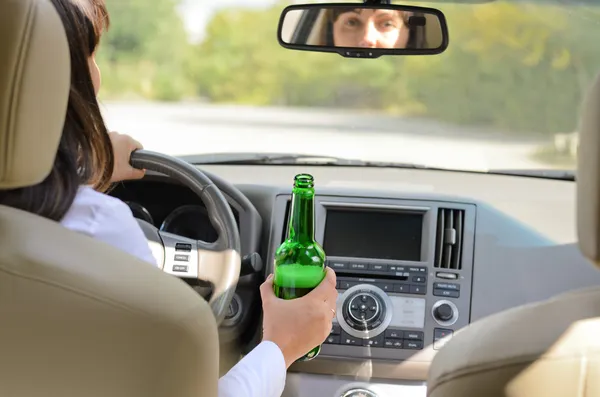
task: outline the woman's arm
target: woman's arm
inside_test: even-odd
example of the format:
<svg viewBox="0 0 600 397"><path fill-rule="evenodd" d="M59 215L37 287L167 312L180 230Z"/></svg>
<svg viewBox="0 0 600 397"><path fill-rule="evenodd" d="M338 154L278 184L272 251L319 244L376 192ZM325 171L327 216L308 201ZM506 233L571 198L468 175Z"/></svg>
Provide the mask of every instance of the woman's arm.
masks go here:
<svg viewBox="0 0 600 397"><path fill-rule="evenodd" d="M293 362L315 346L323 342L331 329L337 295L335 273L327 267L327 275L318 287L302 298L286 301L274 296L272 275L263 284L260 291L263 304L263 342L247 355L219 380L219 397L280 397L284 389L287 369ZM73 206L63 222L67 226L110 244L156 266L156 263L144 234L128 206L119 200L85 187L80 192Z"/></svg>

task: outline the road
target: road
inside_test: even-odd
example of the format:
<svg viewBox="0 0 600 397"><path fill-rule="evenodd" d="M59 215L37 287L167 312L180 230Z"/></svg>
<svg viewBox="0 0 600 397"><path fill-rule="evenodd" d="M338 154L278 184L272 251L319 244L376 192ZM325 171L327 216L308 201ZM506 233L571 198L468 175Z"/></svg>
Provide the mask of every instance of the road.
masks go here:
<svg viewBox="0 0 600 397"><path fill-rule="evenodd" d="M141 141L146 149L158 151L173 155L230 152L291 152L377 161L389 161L424 164L430 166L461 169L484 170L499 168L549 168L544 164L537 163L529 157L539 143L489 135L485 135L464 129L425 120L408 119L361 114L355 111L294 109L286 108L263 108L185 103L106 102L101 105L109 129L129 134Z"/></svg>

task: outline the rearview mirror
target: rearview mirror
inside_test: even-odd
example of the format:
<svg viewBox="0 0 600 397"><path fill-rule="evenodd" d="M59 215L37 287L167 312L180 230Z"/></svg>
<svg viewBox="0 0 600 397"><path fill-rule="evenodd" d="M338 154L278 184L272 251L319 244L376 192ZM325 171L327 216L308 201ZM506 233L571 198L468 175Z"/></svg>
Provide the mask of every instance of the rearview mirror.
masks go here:
<svg viewBox="0 0 600 397"><path fill-rule="evenodd" d="M280 45L289 49L338 53L344 57L367 58L376 58L382 55L432 55L442 53L448 47L448 31L446 21L442 12L432 8L384 4L340 3L330 4L308 4L287 6L282 12L279 23L278 38Z"/></svg>

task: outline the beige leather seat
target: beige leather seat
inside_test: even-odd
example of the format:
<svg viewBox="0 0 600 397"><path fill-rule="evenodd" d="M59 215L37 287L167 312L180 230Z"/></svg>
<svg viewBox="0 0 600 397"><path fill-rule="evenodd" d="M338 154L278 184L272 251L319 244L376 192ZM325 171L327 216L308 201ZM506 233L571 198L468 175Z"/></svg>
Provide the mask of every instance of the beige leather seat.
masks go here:
<svg viewBox="0 0 600 397"><path fill-rule="evenodd" d="M430 370L428 382L428 395L432 397L494 397L499 396L522 397L551 397L600 396L600 287L573 292L542 302L520 307L491 316L475 323L459 332L436 356ZM579 245L584 255L594 263L600 266L600 79L596 79L584 104L580 130L580 149L577 176L577 200Z"/></svg>
<svg viewBox="0 0 600 397"><path fill-rule="evenodd" d="M212 397L217 395L218 363L218 337L216 324L209 306L181 281L102 243L67 230L55 223L24 212L0 206L0 396L13 397L114 397L127 396ZM39 183L49 173L61 133L68 98L70 69L67 42L59 17L48 0L0 0L0 189L17 188Z"/></svg>

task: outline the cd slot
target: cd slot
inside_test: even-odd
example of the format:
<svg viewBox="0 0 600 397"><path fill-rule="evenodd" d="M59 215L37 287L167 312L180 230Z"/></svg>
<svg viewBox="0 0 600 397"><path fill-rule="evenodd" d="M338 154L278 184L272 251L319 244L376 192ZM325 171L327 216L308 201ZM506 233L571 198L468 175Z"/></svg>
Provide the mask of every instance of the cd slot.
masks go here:
<svg viewBox="0 0 600 397"><path fill-rule="evenodd" d="M328 266L335 270L337 274L358 275L363 275L367 277L374 276L388 278L401 281L402 280L411 281L411 277L426 276L427 274L427 267L397 265L393 264L377 263L366 263L342 260L330 259L327 263Z"/></svg>
<svg viewBox="0 0 600 397"><path fill-rule="evenodd" d="M372 274L363 274L354 272L342 271L338 270L335 274L339 277L347 277L360 278L371 279L376 281L380 280L383 281L387 280L400 281L409 281L411 277L407 276L397 276L385 274L378 275Z"/></svg>

